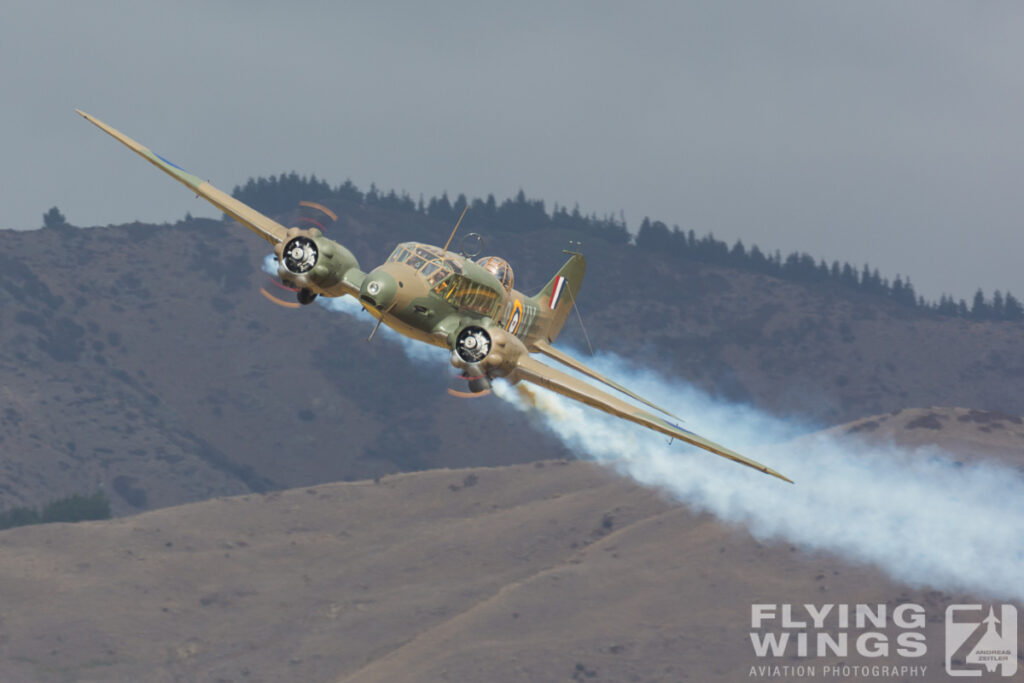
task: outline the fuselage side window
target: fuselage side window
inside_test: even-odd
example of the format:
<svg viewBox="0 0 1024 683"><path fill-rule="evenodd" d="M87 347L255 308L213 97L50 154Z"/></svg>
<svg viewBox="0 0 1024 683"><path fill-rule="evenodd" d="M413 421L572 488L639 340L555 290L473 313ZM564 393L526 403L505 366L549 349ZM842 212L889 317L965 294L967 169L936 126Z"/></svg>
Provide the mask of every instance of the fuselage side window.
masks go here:
<svg viewBox="0 0 1024 683"><path fill-rule="evenodd" d="M480 285L456 273L434 288L435 292L454 306L484 315L490 315L499 301L499 293L491 288Z"/></svg>
<svg viewBox="0 0 1024 683"><path fill-rule="evenodd" d="M453 275L453 276L436 285L433 291L451 304L454 292L458 286L461 276L457 275Z"/></svg>
<svg viewBox="0 0 1024 683"><path fill-rule="evenodd" d="M498 293L491 289L471 282L464 282L464 286L459 288L462 290L456 294L460 307L480 314L489 315L494 308L498 301Z"/></svg>

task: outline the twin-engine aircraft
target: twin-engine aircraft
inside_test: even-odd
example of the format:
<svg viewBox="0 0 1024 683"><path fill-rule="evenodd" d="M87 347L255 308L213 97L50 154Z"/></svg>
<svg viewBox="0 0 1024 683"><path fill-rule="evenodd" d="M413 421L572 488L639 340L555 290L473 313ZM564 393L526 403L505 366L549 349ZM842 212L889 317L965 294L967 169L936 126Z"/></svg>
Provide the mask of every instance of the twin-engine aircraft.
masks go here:
<svg viewBox="0 0 1024 683"><path fill-rule="evenodd" d="M551 346L571 311L586 269L583 255L568 251L569 259L539 293L529 296L515 289L513 271L504 259L493 256L475 260L444 248L413 242L399 244L386 262L364 273L351 252L316 229L288 228L228 195L86 113L76 112L270 243L277 259L279 280L296 290L299 303L310 304L318 297L354 296L378 321L411 338L450 350L452 365L461 370L473 393L485 392L493 379L502 378L511 383L528 382L792 483L780 473L541 362L530 354L540 354L579 372L667 416L679 419Z"/></svg>

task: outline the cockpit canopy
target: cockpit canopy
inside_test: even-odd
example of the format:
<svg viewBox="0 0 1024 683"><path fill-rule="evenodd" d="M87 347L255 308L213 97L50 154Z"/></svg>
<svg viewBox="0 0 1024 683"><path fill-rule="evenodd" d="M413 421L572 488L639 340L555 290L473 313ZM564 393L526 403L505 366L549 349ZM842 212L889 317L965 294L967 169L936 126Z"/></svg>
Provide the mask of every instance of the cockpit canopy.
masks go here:
<svg viewBox="0 0 1024 683"><path fill-rule="evenodd" d="M446 257L445 253L437 247L413 243L401 243L395 250L386 262L402 262L420 271L426 278L431 287L435 286L452 273L462 273L462 268L458 263Z"/></svg>
<svg viewBox="0 0 1024 683"><path fill-rule="evenodd" d="M495 276L500 281L507 293L514 285L514 275L513 270L507 261L499 257L493 256L480 258L476 263Z"/></svg>

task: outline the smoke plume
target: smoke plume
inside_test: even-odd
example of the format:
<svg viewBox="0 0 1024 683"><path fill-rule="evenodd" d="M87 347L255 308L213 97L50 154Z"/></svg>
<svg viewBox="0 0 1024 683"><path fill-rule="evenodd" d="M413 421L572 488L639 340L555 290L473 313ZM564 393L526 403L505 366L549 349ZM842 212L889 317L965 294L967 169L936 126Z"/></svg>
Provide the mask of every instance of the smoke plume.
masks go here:
<svg viewBox="0 0 1024 683"><path fill-rule="evenodd" d="M692 387L634 369L612 355L604 355L589 363L596 369L688 419L686 427L775 469L796 481L793 486L695 448L667 439L530 386L532 401L545 424L581 456L613 468L645 485L659 488L690 507L745 526L759 540L781 540L809 549L830 551L851 560L875 565L896 579L914 585L1024 601L1024 479L1017 471L992 463L961 465L952 455L935 448L906 449L893 445L869 444L854 437L809 432L808 427L771 417L752 408L715 400ZM506 385L494 387L496 395L522 409L530 410L519 393Z"/></svg>

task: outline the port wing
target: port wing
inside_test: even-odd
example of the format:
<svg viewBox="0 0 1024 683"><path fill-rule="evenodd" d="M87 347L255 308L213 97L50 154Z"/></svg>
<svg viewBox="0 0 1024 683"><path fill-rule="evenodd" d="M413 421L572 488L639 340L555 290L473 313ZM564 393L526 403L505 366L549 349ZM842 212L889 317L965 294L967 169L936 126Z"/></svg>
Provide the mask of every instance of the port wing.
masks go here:
<svg viewBox="0 0 1024 683"><path fill-rule="evenodd" d="M285 240L287 228L279 223L234 198L143 146L131 138L81 110L75 109L77 113L134 151L161 170L185 185L193 191L273 245Z"/></svg>

